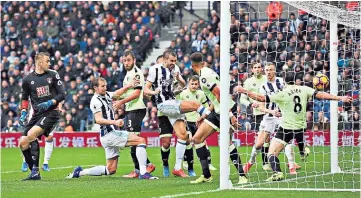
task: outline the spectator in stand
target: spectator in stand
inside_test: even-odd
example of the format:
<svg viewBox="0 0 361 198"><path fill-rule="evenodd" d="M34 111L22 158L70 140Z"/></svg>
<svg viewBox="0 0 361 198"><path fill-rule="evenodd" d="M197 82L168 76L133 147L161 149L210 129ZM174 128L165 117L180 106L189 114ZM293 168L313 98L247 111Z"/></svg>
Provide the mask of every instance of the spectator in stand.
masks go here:
<svg viewBox="0 0 361 198"><path fill-rule="evenodd" d="M13 122L10 118L7 122L6 126L3 128L2 129L3 132L8 133L14 132L18 132L18 130L17 126L13 125Z"/></svg>

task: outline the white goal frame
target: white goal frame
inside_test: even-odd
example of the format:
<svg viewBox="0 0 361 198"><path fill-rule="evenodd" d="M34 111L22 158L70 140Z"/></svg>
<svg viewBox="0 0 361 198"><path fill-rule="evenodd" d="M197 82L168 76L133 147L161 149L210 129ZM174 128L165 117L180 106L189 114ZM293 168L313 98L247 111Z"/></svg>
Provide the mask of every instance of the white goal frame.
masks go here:
<svg viewBox="0 0 361 198"><path fill-rule="evenodd" d="M254 184L247 185L240 187L233 187L233 186L230 180L230 172L228 147L230 138L228 133L229 125L229 115L228 117L230 77L229 75L230 53L230 46L231 46L229 30L231 26L231 22L230 1L225 1L221 0L221 34L220 36L221 40L220 49L221 53L220 82L221 91L220 118L220 190L232 189L237 190L284 190L307 191L349 191L353 192L357 191L361 192L361 189L351 189L301 188L251 188ZM306 9L302 5L302 9L322 18L322 16L333 16L326 19L330 22L330 89L330 93L334 95L338 95L338 87L337 78L338 68L337 64L338 56L338 47L337 24L339 23L355 27L356 26L346 22L340 22L336 20L342 15L344 17L345 11L340 9L335 12L335 8L329 9L330 13L325 13L321 16L318 14ZM331 162L331 172L322 175L329 175L337 173L350 173L355 174L352 172L342 172L338 164L338 119L337 115L338 111L338 101L330 101L330 132ZM285 2L295 7L300 8L297 4L298 2ZM360 16L359 12L351 12L352 15ZM361 23L358 22L359 26L355 28L360 28ZM287 180L286 178L286 182L295 179Z"/></svg>

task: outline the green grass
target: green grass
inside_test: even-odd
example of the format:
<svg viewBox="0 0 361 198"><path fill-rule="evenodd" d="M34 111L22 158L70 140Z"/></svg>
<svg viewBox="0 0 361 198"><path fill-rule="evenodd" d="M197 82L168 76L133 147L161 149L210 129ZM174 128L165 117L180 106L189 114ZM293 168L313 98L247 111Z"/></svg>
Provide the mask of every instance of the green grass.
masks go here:
<svg viewBox="0 0 361 198"><path fill-rule="evenodd" d="M214 183L192 185L188 182L196 178L178 178L172 177L166 178L162 177L162 169L159 148L148 148L147 151L150 159L157 167L153 175L160 176L159 180L122 179L121 175L129 173L132 169L132 162L129 153L129 149L122 150L117 173L109 177L92 177L88 176L77 179L67 180L63 178L78 165L88 165L84 167L105 164L103 148L55 148L49 165L53 169L49 172L41 172L42 180L22 182L21 179L26 177L28 173L19 172L22 160L19 149L1 149L1 197L86 197L156 197L195 192L216 190L219 185L219 171L214 172ZM297 177L285 174L286 180L281 182L265 183L264 180L272 173L263 171L260 165L252 168L249 175L251 184L244 186L250 188L256 187L267 188L271 187L290 188L323 188L360 189L360 174L328 174L330 170L329 165L329 147L317 147L309 157L307 163L301 163L297 156L296 160L302 167ZM230 191L218 191L187 195L187 197L265 197L269 198L278 197L323 197L344 197L353 198L360 197L360 192L326 192L304 191L258 191L232 190ZM359 148L340 147L340 165L342 169L360 171ZM212 156L212 163L219 169L219 147L211 148ZM244 153L250 153L251 147L242 147L239 151L242 155L243 163L249 157ZM231 167L231 181L236 184L238 178L234 167ZM171 148L170 165L174 164L175 149ZM196 173L200 174L199 160L195 160ZM289 171L282 162L282 169L285 173ZM280 155L280 160L284 162L284 156Z"/></svg>

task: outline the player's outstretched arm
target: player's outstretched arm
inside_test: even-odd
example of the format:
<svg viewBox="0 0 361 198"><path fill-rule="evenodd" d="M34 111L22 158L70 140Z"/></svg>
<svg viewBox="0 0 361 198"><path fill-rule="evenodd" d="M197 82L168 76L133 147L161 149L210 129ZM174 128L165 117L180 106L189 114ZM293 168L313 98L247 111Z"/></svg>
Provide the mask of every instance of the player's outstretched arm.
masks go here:
<svg viewBox="0 0 361 198"><path fill-rule="evenodd" d="M102 116L102 112L98 112L94 114L95 122L100 125L115 125L120 127L124 125L124 121L122 119L114 120L108 120L103 118Z"/></svg>
<svg viewBox="0 0 361 198"><path fill-rule="evenodd" d="M317 99L330 100L336 100L346 102L351 102L352 100L353 99L349 96L337 96L324 92L317 92L315 95L315 96Z"/></svg>
<svg viewBox="0 0 361 198"><path fill-rule="evenodd" d="M273 115L277 117L280 117L280 115L278 111L276 110L272 110L268 109L265 107L265 103L253 103L252 106L253 108L257 108L262 112L268 113Z"/></svg>
<svg viewBox="0 0 361 198"><path fill-rule="evenodd" d="M237 86L236 88L235 86L235 92L238 93L243 93L247 95L248 95L248 97L253 99L254 100L262 102L266 102L266 97L263 95L252 92L247 90L241 86Z"/></svg>

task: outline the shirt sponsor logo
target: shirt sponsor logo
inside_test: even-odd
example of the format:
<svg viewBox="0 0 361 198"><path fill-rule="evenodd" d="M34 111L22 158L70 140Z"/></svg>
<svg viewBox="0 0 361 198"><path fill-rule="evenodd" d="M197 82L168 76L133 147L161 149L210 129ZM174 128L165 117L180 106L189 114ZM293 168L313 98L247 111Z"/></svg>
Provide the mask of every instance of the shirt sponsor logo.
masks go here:
<svg viewBox="0 0 361 198"><path fill-rule="evenodd" d="M49 86L47 85L45 86L37 87L36 89L37 93L37 97L40 98L45 97L50 95L50 93Z"/></svg>

